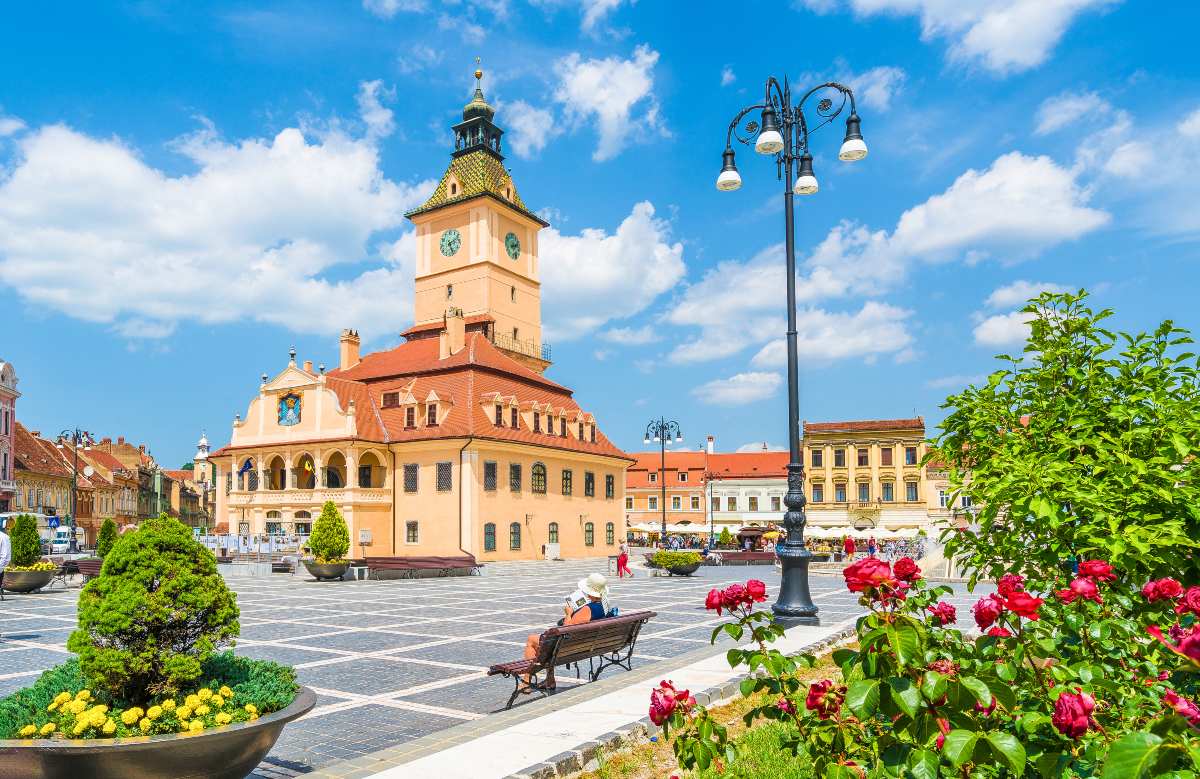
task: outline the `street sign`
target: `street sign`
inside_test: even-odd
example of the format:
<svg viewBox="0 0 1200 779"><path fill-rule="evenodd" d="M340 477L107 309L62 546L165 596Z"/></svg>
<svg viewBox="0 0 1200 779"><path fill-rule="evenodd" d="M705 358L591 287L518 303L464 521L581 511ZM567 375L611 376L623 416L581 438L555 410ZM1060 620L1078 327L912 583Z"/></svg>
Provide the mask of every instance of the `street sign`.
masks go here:
<svg viewBox="0 0 1200 779"><path fill-rule="evenodd" d="M60 525L60 519L56 516L49 516L47 519L47 524L49 528L53 529L57 529Z"/></svg>

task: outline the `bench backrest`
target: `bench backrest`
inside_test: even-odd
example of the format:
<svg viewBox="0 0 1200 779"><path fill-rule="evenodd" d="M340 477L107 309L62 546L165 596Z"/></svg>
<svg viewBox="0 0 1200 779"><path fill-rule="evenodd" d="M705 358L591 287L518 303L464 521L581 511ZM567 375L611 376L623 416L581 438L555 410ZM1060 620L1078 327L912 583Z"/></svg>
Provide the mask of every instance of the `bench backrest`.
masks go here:
<svg viewBox="0 0 1200 779"><path fill-rule="evenodd" d="M643 625L657 613L650 611L639 611L576 625L555 627L543 632L540 641L539 664L549 664L560 665L620 650L634 642Z"/></svg>
<svg viewBox="0 0 1200 779"><path fill-rule="evenodd" d="M365 557L364 562L370 568L383 570L394 569L433 569L473 567L477 564L474 556L456 556L452 557L438 556L411 556L409 557Z"/></svg>

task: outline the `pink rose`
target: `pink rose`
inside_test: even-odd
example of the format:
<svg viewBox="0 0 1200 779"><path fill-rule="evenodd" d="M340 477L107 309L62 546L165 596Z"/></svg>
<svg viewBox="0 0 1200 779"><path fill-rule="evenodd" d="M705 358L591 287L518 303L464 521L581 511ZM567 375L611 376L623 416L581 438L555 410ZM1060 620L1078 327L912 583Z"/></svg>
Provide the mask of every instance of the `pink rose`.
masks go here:
<svg viewBox="0 0 1200 779"><path fill-rule="evenodd" d="M1013 633L1005 627L1001 626L994 626L988 630L986 635L994 637L1012 637Z"/></svg>
<svg viewBox="0 0 1200 779"><path fill-rule="evenodd" d="M984 629L995 623L1002 613L1004 606L1004 601L997 595L993 594L981 598L973 607L974 618L979 628Z"/></svg>
<svg viewBox="0 0 1200 779"><path fill-rule="evenodd" d="M944 626L956 622L956 609L952 604L945 602L940 602L930 608L931 616L933 623L938 626Z"/></svg>
<svg viewBox="0 0 1200 779"><path fill-rule="evenodd" d="M1063 692L1055 702L1052 723L1054 727L1067 737L1076 740L1085 734L1094 723L1091 718L1091 713L1095 706L1094 698L1078 689L1076 693Z"/></svg>
<svg viewBox="0 0 1200 779"><path fill-rule="evenodd" d="M712 589L708 594L705 603L705 608L708 610L715 610L719 616L722 612L723 602L721 592L716 589Z"/></svg>
<svg viewBox="0 0 1200 779"><path fill-rule="evenodd" d="M651 691L649 715L652 722L657 726L662 726L672 715L676 707L675 692L669 681L662 681L659 687Z"/></svg>
<svg viewBox="0 0 1200 779"><path fill-rule="evenodd" d="M1099 560L1086 560L1079 564L1078 575L1100 581L1108 581L1115 580L1117 577L1112 565L1107 562Z"/></svg>
<svg viewBox="0 0 1200 779"><path fill-rule="evenodd" d="M1194 627L1190 633L1185 633L1172 627L1172 638L1177 637L1178 644L1172 644L1163 634L1159 626L1149 626L1146 631L1173 652L1200 665L1200 626Z"/></svg>
<svg viewBox="0 0 1200 779"><path fill-rule="evenodd" d="M794 715L796 711L794 704L788 699L786 697L782 697L776 702L776 707L783 712Z"/></svg>
<svg viewBox="0 0 1200 779"><path fill-rule="evenodd" d="M1169 706L1180 716L1186 719L1193 725L1200 725L1200 709L1192 702L1180 696L1172 690L1168 690L1164 695L1164 703Z"/></svg>
<svg viewBox="0 0 1200 779"><path fill-rule="evenodd" d="M1023 590L1024 576L1012 573L1001 576L997 583L997 592L1002 597L1006 597L1012 594Z"/></svg>
<svg viewBox="0 0 1200 779"><path fill-rule="evenodd" d="M727 588L721 592L722 604L725 608L732 610L742 604L745 599L746 588L740 584L731 584Z"/></svg>
<svg viewBox="0 0 1200 779"><path fill-rule="evenodd" d="M762 602L766 600L766 587L763 581L752 579L746 582L746 595L751 601L758 602Z"/></svg>
<svg viewBox="0 0 1200 779"><path fill-rule="evenodd" d="M1103 603L1102 598L1099 594L1097 585L1093 579L1078 577L1071 582L1068 589L1055 591L1055 595L1065 603L1070 603L1079 598L1092 600L1097 603Z"/></svg>
<svg viewBox="0 0 1200 779"><path fill-rule="evenodd" d="M1144 597L1151 603L1163 600L1174 600L1183 594L1182 584L1169 576L1158 580L1152 580L1146 583L1141 590Z"/></svg>
<svg viewBox="0 0 1200 779"><path fill-rule="evenodd" d="M827 679L811 684L806 699L806 708L813 711L822 719L829 719L840 711L846 690L845 686L834 688L832 680Z"/></svg>
<svg viewBox="0 0 1200 779"><path fill-rule="evenodd" d="M1183 594L1182 599L1176 604L1175 611L1179 614L1190 612L1200 616L1200 587L1194 586L1188 588Z"/></svg>
<svg viewBox="0 0 1200 779"><path fill-rule="evenodd" d="M1031 620L1039 620L1038 609L1043 602L1043 599L1032 596L1025 592L1021 591L1013 593L1005 598L1004 604L1006 608L1018 616Z"/></svg>

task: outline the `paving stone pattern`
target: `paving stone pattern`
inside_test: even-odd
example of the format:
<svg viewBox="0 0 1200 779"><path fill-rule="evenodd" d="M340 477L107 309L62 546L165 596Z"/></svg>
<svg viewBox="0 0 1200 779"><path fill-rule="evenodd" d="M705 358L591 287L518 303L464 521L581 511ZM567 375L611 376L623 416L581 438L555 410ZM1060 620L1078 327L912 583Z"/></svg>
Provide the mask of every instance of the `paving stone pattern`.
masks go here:
<svg viewBox="0 0 1200 779"><path fill-rule="evenodd" d="M318 692L317 706L309 716L286 727L279 743L253 776L274 779L303 774L332 763L362 757L498 711L507 700L512 682L485 676L488 665L520 658L527 634L542 631L562 616L562 600L586 574L608 567L604 560L525 563L488 565L483 576L439 579L315 583L302 575L265 578L230 577L229 586L238 593L242 629L236 652L295 665L300 681ZM632 579L612 580L612 601L624 613L650 608L659 614L642 632L633 661L635 668L660 663L707 646L712 627L721 620L702 606L707 590L751 578L764 579L772 600L780 577L772 566L703 568L692 578L652 577L643 569ZM0 604L0 697L29 684L41 671L70 657L64 644L75 623L76 589L7 596ZM846 591L840 576L815 575L811 589L825 625L851 620L862 612L854 596ZM955 584L960 621L969 621L969 604L977 599ZM574 674L559 673L560 690L575 686ZM525 702L531 717L547 701ZM622 673L614 668L604 678Z"/></svg>

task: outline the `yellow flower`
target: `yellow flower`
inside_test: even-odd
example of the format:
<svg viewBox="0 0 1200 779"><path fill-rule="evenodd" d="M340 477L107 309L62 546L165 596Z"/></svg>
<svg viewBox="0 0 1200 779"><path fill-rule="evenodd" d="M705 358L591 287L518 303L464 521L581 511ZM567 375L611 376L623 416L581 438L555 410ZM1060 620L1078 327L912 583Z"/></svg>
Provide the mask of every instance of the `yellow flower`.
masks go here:
<svg viewBox="0 0 1200 779"><path fill-rule="evenodd" d="M159 705L154 705L149 708L146 713L146 717L151 720L155 720L162 715L163 710Z"/></svg>
<svg viewBox="0 0 1200 779"><path fill-rule="evenodd" d="M256 714L253 714L248 717L249 721L253 721L258 719L260 715Z"/></svg>
<svg viewBox="0 0 1200 779"><path fill-rule="evenodd" d="M82 734L85 729L90 725L90 721L86 720L81 720L75 724L72 730L73 735L78 736Z"/></svg>
<svg viewBox="0 0 1200 779"><path fill-rule="evenodd" d="M68 692L63 691L59 693L54 700L55 703L60 705L72 699L72 695Z"/></svg>
<svg viewBox="0 0 1200 779"><path fill-rule="evenodd" d="M121 721L126 725L132 725L137 722L141 714L140 709L132 708L121 713L120 716Z"/></svg>
<svg viewBox="0 0 1200 779"><path fill-rule="evenodd" d="M116 728L116 723L110 717L104 723L102 727L102 732L107 735L110 735L114 733Z"/></svg>
<svg viewBox="0 0 1200 779"><path fill-rule="evenodd" d="M192 720L189 726L189 731L194 732L198 732L204 730L204 723L200 720L196 719Z"/></svg>
<svg viewBox="0 0 1200 779"><path fill-rule="evenodd" d="M78 692L75 696L76 699L81 700L86 700L90 699L91 695L90 690L84 689Z"/></svg>
<svg viewBox="0 0 1200 779"><path fill-rule="evenodd" d="M211 709L207 704L202 704L193 711L197 716L201 717L205 716L210 713Z"/></svg>
<svg viewBox="0 0 1200 779"><path fill-rule="evenodd" d="M92 707L91 711L99 713L106 713L108 710L108 705L98 704Z"/></svg>
<svg viewBox="0 0 1200 779"><path fill-rule="evenodd" d="M144 733L148 733L152 726L152 721L148 718L143 717L140 721L138 725L140 730Z"/></svg>
<svg viewBox="0 0 1200 779"><path fill-rule="evenodd" d="M37 731L37 726L32 724L24 727L18 732L21 737L28 737L34 735Z"/></svg>
<svg viewBox="0 0 1200 779"><path fill-rule="evenodd" d="M205 701L209 700L213 694L211 689L207 688L201 688L197 693L200 700Z"/></svg>
<svg viewBox="0 0 1200 779"><path fill-rule="evenodd" d="M48 705L47 710L53 712L59 707L59 704L56 700Z"/></svg>
<svg viewBox="0 0 1200 779"><path fill-rule="evenodd" d="M249 714L253 715L258 713L256 706L252 704L246 704L243 709Z"/></svg>
<svg viewBox="0 0 1200 779"><path fill-rule="evenodd" d="M87 720L93 727L101 727L106 722L107 718L104 712L90 711L87 716Z"/></svg>
<svg viewBox="0 0 1200 779"><path fill-rule="evenodd" d="M192 714L192 708L188 706L181 706L175 709L176 716L182 721L189 718Z"/></svg>
<svg viewBox="0 0 1200 779"><path fill-rule="evenodd" d="M193 709L201 703L200 699L197 695L193 694L188 694L185 699L185 704Z"/></svg>
<svg viewBox="0 0 1200 779"><path fill-rule="evenodd" d="M186 720L180 720L179 725L179 732L189 732L189 722Z"/></svg>
<svg viewBox="0 0 1200 779"><path fill-rule="evenodd" d="M213 695L209 701L212 706L219 708L224 705L225 701L223 697L219 695Z"/></svg>
<svg viewBox="0 0 1200 779"><path fill-rule="evenodd" d="M222 685L218 691L220 695L227 699L231 699L233 696L233 691L227 686Z"/></svg>
<svg viewBox="0 0 1200 779"><path fill-rule="evenodd" d="M232 718L228 713L222 712L216 715L215 720L217 723L222 725L229 724Z"/></svg>
<svg viewBox="0 0 1200 779"><path fill-rule="evenodd" d="M77 715L83 712L88 708L86 700L77 699L73 700L64 707L72 714Z"/></svg>
<svg viewBox="0 0 1200 779"><path fill-rule="evenodd" d="M40 730L41 735L48 735L56 730L56 723L45 723Z"/></svg>
<svg viewBox="0 0 1200 779"><path fill-rule="evenodd" d="M162 701L160 705L163 710L168 712L173 711L176 707L176 702L172 699L167 699Z"/></svg>

